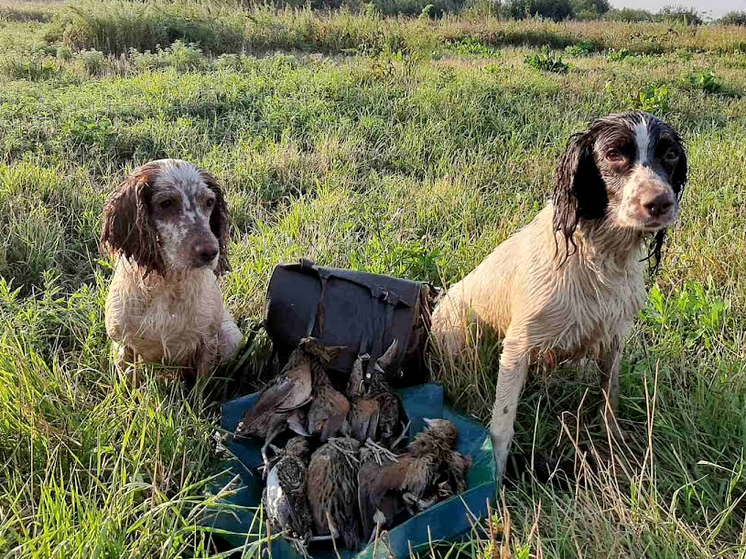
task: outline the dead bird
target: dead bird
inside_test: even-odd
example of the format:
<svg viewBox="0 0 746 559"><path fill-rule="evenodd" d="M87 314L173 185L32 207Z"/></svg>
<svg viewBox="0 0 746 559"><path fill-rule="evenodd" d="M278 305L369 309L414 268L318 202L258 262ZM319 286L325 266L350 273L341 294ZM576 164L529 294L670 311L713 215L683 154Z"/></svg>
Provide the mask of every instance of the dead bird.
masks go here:
<svg viewBox="0 0 746 559"><path fill-rule="evenodd" d="M358 473L358 511L360 515L363 537L368 539L376 534L376 528L385 529L392 527L395 517L406 508L401 492L402 484L413 458L406 454L400 459L394 455L387 455L372 447L370 440L360 452L360 465Z"/></svg>
<svg viewBox="0 0 746 559"><path fill-rule="evenodd" d="M347 394L350 399L350 408L344 433L363 443L368 439L376 439L380 410L380 403L374 398L369 398L364 395L367 391L366 377L364 373L364 369L370 357L367 353L358 357L353 366L347 387Z"/></svg>
<svg viewBox="0 0 746 559"><path fill-rule="evenodd" d="M290 356L288 362L277 377L264 389L256 404L246 412L242 420L235 429L235 435L241 437L251 436L265 439L262 454L266 466L268 464L267 449L276 436L283 432L288 427L288 419L292 417L291 424L298 425L296 412L311 401L313 388L311 365L316 359L318 344L313 338L304 338Z"/></svg>
<svg viewBox="0 0 746 559"><path fill-rule="evenodd" d="M341 538L347 548L353 549L359 546L361 539L361 528L357 513L357 487L359 459L358 454L360 443L355 439L348 437L331 438L312 455L308 470L307 493L313 519L314 529L317 536L331 535L335 540Z"/></svg>
<svg viewBox="0 0 746 559"><path fill-rule="evenodd" d="M285 531L296 547L303 551L311 538L313 521L308 501L306 495L307 470L310 457L310 452L307 440L299 435L290 439L282 451L279 461L271 468L267 477L267 483L263 495L263 503L272 529Z"/></svg>
<svg viewBox="0 0 746 559"><path fill-rule="evenodd" d="M454 450L458 434L457 428L451 421L444 419L424 419L428 426L425 430L417 434L406 450L414 458L412 466L408 469L402 485L404 499L413 515L441 500L462 492L466 489L466 474L471 466L471 458L463 456Z"/></svg>
<svg viewBox="0 0 746 559"><path fill-rule="evenodd" d="M382 528L389 528L396 515L405 508L412 514L416 514L434 504L466 489L466 474L471 465L471 459L453 451L458 433L452 422L443 419L427 420L428 427L414 438L405 452L393 458L365 450L361 452L361 464L358 476L358 504L365 537L371 535L377 525Z"/></svg>
<svg viewBox="0 0 746 559"><path fill-rule="evenodd" d="M311 360L312 386L312 401L307 413L308 430L311 435L318 435L321 441L325 442L340 431L350 411L350 404L345 396L334 388L324 368L336 355L341 348L337 347L325 347L317 345L317 359Z"/></svg>
<svg viewBox="0 0 746 559"><path fill-rule="evenodd" d="M403 432L406 415L400 398L394 394L389 385L387 378L391 366L395 361L398 351L398 340L394 339L391 345L372 367L373 371L366 374L366 379L369 385L366 398L375 401L378 406L378 414L375 435L371 438L390 449L400 440Z"/></svg>

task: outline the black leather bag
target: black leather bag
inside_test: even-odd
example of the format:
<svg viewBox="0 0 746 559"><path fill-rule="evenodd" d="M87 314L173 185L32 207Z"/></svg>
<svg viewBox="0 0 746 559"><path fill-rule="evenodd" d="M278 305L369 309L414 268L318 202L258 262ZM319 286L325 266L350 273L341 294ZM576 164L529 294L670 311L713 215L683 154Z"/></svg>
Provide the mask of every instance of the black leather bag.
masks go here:
<svg viewBox="0 0 746 559"><path fill-rule="evenodd" d="M402 386L423 382L428 376L424 358L429 329L432 300L431 289L424 283L367 273L318 266L307 260L301 260L299 264L281 264L275 268L268 287L265 326L282 364L304 336L314 336L327 346L345 346L329 367L346 375L359 354L367 353L371 356L369 367L389 348L394 339L399 340L395 363L400 365L389 370L402 370L399 378L389 379L392 384Z"/></svg>

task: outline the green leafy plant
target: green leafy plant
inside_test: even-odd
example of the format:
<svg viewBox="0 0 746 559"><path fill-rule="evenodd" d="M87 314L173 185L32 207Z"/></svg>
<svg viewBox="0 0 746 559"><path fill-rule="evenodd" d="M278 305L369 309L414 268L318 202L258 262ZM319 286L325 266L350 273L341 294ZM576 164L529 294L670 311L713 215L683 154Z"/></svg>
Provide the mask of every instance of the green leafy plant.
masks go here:
<svg viewBox="0 0 746 559"><path fill-rule="evenodd" d="M566 47L565 51L568 55L575 56L585 56L589 55L593 53L595 49L594 43L588 41L584 41L573 45Z"/></svg>
<svg viewBox="0 0 746 559"><path fill-rule="evenodd" d="M494 56L498 51L493 47L485 44L477 38L471 36L467 36L457 41L451 42L451 47L456 53L464 55L485 56Z"/></svg>
<svg viewBox="0 0 746 559"><path fill-rule="evenodd" d="M524 59L524 63L538 70L557 73L566 73L569 69L569 65L562 61L562 57L547 49L542 49L542 51L531 55L527 55Z"/></svg>
<svg viewBox="0 0 746 559"><path fill-rule="evenodd" d="M711 69L706 71L701 71L688 74L684 77L684 83L692 89L700 89L708 93L720 93L723 89L723 84L719 82L715 74Z"/></svg>
<svg viewBox="0 0 746 559"><path fill-rule="evenodd" d="M607 56L608 61L619 61L624 59L635 55L625 48L617 49L609 49Z"/></svg>
<svg viewBox="0 0 746 559"><path fill-rule="evenodd" d="M648 112L664 112L668 111L670 104L670 94L669 90L665 85L657 86L649 84L637 92L636 96L633 97L632 102L633 108L639 109Z"/></svg>

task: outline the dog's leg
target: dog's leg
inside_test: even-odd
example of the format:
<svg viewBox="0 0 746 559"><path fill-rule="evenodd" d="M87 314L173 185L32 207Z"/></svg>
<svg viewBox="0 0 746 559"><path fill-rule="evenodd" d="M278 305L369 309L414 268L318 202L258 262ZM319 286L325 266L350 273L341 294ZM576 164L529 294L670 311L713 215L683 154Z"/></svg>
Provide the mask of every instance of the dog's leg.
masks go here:
<svg viewBox="0 0 746 559"><path fill-rule="evenodd" d="M228 361L234 357L242 341L243 336L229 312L224 310L221 326L219 333L219 338L218 349L219 359L221 363Z"/></svg>
<svg viewBox="0 0 746 559"><path fill-rule="evenodd" d="M453 286L436 305L431 318L431 332L441 360L447 363L460 356L466 346L468 326L471 320L467 308L456 294L457 287Z"/></svg>
<svg viewBox="0 0 746 559"><path fill-rule="evenodd" d="M515 337L508 335L505 339L502 353L500 359L500 367L497 384L495 401L490 429L496 463L498 479L502 479L504 473L508 455L514 432L514 424L517 406L527 375L529 363L529 354L521 341Z"/></svg>
<svg viewBox="0 0 746 559"><path fill-rule="evenodd" d="M604 421L604 425L610 434L620 442L623 441L623 435L615 416L619 398L619 378L621 355L621 343L618 336L614 336L611 341L601 347L601 353L597 362L601 372L601 386L604 399L602 413Z"/></svg>
<svg viewBox="0 0 746 559"><path fill-rule="evenodd" d="M129 366L134 365L135 361L135 354L133 349L129 346L123 343L114 342L114 349L116 356L115 367L121 372L125 372Z"/></svg>

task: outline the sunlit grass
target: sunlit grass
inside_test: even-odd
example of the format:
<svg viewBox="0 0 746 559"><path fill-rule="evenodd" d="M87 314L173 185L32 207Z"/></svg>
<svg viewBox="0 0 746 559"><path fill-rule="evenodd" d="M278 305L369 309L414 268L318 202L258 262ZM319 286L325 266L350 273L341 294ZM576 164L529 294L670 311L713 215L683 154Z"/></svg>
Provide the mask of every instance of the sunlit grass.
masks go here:
<svg viewBox="0 0 746 559"><path fill-rule="evenodd" d="M425 555L489 557L507 548L517 557L736 557L744 555L744 444L746 440L746 150L746 31L733 27L669 28L661 25L497 21L468 15L437 20L380 17L374 12L243 9L229 3L89 3L78 4L0 3L0 513L0 555L12 557L209 557L218 553L197 521L208 500L204 481L221 468L210 433L218 408L205 394L149 372L138 388L112 371L102 309L111 267L97 252L99 216L105 196L132 168L152 158L177 157L193 160L223 181L232 212L232 272L223 279L228 306L243 326L261 316L267 282L275 264L304 256L324 264L398 275L446 286L464 275L499 243L536 214L550 192L553 167L568 137L596 116L649 103L649 109L674 124L686 138L691 173L679 221L670 236L661 271L624 353L620 420L628 435L625 447L609 448L596 412L601 397L592 368L535 376L527 386L516 425L516 453L569 461L583 474L568 489L539 483L528 473L505 488L491 524L478 524L468 542L424 551ZM483 421L489 418L497 370L497 346L485 339L466 368L439 372L455 405ZM566 73L546 72L523 64L545 44L570 65ZM263 357L258 349L247 359L246 376Z"/></svg>

